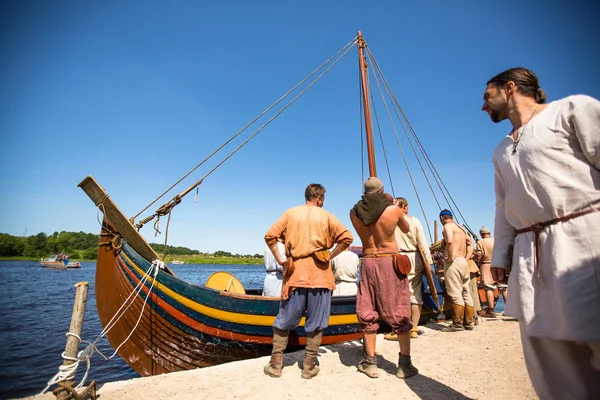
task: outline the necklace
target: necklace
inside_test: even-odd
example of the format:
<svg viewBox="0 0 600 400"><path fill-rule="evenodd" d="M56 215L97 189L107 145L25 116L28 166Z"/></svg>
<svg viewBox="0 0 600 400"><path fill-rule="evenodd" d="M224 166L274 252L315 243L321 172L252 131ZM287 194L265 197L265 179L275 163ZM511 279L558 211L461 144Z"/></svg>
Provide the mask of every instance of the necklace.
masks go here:
<svg viewBox="0 0 600 400"><path fill-rule="evenodd" d="M535 108L533 112L521 130L521 133L518 134L518 138L515 140L513 144L512 155L515 155L517 151L517 147L529 122L530 122L532 118L535 114L539 106L539 102Z"/></svg>

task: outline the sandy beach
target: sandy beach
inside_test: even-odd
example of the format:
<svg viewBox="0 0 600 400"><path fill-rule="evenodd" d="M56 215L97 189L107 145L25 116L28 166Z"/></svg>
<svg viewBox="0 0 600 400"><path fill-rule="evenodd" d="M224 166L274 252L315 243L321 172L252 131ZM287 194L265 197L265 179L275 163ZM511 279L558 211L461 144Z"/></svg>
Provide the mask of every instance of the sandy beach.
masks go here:
<svg viewBox="0 0 600 400"><path fill-rule="evenodd" d="M338 399L387 399L391 397L406 399L536 399L535 394L528 377L523 358L517 322L504 316L496 319L486 319L472 332L443 333L439 330L442 325L434 324L420 327L423 333L419 338L412 340L412 359L420 374L405 381L395 377L398 355L398 343L384 340L383 335L377 336L377 349L380 372L379 379L371 379L355 370L362 354L361 342L353 342L321 347L319 357L322 372L311 380L303 380L299 375L304 351L285 354L283 377L278 379L267 377L262 370L269 357L224 364L207 368L116 382L106 383L99 388L98 393L101 400L180 399L262 399L269 398L282 399L304 397ZM38 399L55 399L50 392Z"/></svg>

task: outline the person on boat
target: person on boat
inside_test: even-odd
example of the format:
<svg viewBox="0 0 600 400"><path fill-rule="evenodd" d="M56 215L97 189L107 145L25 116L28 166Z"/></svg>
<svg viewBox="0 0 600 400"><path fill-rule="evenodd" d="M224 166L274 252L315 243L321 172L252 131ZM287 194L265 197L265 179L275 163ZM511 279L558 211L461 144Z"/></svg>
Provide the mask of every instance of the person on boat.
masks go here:
<svg viewBox="0 0 600 400"><path fill-rule="evenodd" d="M598 241L600 232L600 101L585 95L574 95L546 104L546 94L540 87L537 75L526 68L512 68L497 75L487 82L482 110L488 113L493 122L510 121L513 129L494 150L493 157L496 204L494 235L495 240L490 269L498 282L503 280L507 267L512 267L508 283L510 288L505 314L519 319L525 362L536 393L541 399L597 399L600 392L600 319L591 314L600 308L600 247Z"/></svg>
<svg viewBox="0 0 600 400"><path fill-rule="evenodd" d="M357 291L357 282L358 270L360 262L358 255L346 248L344 251L334 258L331 261L336 287L332 294L334 296L349 296L356 295Z"/></svg>
<svg viewBox="0 0 600 400"><path fill-rule="evenodd" d="M263 296L273 296L278 297L281 295L281 291L283 279L282 274L283 266L277 262L268 245L265 245L264 254L264 264L266 272L264 283ZM283 243L283 239L279 239L276 244L279 253L282 260L286 261L285 247Z"/></svg>
<svg viewBox="0 0 600 400"><path fill-rule="evenodd" d="M272 355L270 361L263 369L266 374L273 377L282 377L283 353L287 346L289 330L296 329L306 309L306 349L301 376L307 380L319 374L319 366L315 363L324 328L328 327L332 292L336 287L329 259L335 258L354 241L351 232L332 214L322 208L325 200L325 188L319 184L309 184L305 191L305 204L286 210L277 221L270 227L265 236L265 240L278 263L284 266L280 310L273 324L274 333ZM277 242L284 234L287 259L283 259L277 248ZM328 251L336 244L333 251Z"/></svg>
<svg viewBox="0 0 600 400"><path fill-rule="evenodd" d="M65 254L63 258L63 262L65 266L67 266L69 262L69 255L67 254Z"/></svg>
<svg viewBox="0 0 600 400"><path fill-rule="evenodd" d="M409 333L412 327L410 311L410 286L407 276L411 268L410 259L405 255L398 254L398 246L394 233L397 226L404 233L409 233L410 225L406 219L404 210L396 206L383 191L383 183L377 177L370 177L364 184L364 196L353 208L350 213L352 223L362 242L363 258L357 296L356 310L363 337L365 355L358 365L358 370L372 378L378 378L377 358L375 354L376 346L376 337L380 319L387 323L397 335L400 349L398 367L395 375L400 378L406 378L416 375L418 371L411 362ZM404 272L399 274L395 267Z"/></svg>
<svg viewBox="0 0 600 400"><path fill-rule="evenodd" d="M469 285L470 275L468 262L467 260L471 258L473 251L472 241L463 227L454 222L452 213L448 210L442 210L439 215L443 228L443 233L445 244L445 251L444 274L446 292L450 298L452 304L453 314L452 323L448 326L442 328L442 332L452 332L470 330L474 329L474 305ZM466 319L466 323L462 322Z"/></svg>
<svg viewBox="0 0 600 400"><path fill-rule="evenodd" d="M495 309L495 304L494 291L496 287L496 283L492 277L491 268L491 260L494 244L494 240L491 236L491 232L488 227L483 226L479 231L482 238L477 243L476 250L481 274L480 278L482 286L485 291L486 299L489 307L479 315L485 318L496 318Z"/></svg>
<svg viewBox="0 0 600 400"><path fill-rule="evenodd" d="M421 222L416 217L408 215L408 202L405 198L397 197L395 204L405 212L405 219L409 223L410 228L408 233L403 233L397 226L394 233L398 248L399 253L404 254L411 260L411 270L408 275L410 292L411 315L413 327L410 332L410 338L418 338L418 326L420 318L423 301L422 296L422 278L425 265L419 251L419 246L423 251L426 258L426 262L430 265L433 263L428 245ZM384 338L388 340L398 340L398 336L393 332L385 334Z"/></svg>

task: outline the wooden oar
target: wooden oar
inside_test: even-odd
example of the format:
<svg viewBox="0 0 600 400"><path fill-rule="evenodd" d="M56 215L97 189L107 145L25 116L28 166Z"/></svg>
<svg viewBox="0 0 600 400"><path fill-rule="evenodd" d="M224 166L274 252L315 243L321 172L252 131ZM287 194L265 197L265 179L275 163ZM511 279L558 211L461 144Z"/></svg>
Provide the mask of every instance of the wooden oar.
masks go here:
<svg viewBox="0 0 600 400"><path fill-rule="evenodd" d="M429 286L430 292L433 297L435 302L438 306L439 312L442 312L442 308L439 302L438 297L437 291L433 277L431 267L420 244L417 244L417 248L423 263L424 267L424 272Z"/></svg>

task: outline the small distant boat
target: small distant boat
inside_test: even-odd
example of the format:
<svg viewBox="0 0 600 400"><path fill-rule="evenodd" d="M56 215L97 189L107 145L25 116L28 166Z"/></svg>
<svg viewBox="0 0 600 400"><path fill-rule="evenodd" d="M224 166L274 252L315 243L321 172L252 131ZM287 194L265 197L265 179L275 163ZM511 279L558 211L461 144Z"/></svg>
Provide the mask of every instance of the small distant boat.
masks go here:
<svg viewBox="0 0 600 400"><path fill-rule="evenodd" d="M65 261L65 256L62 254L55 254L45 259L43 257L40 261L40 263L43 267L50 268L60 269L73 268L81 268L80 262L68 261L68 255Z"/></svg>
<svg viewBox="0 0 600 400"><path fill-rule="evenodd" d="M180 260L175 260L171 262L171 264L182 265L180 264L185 264L185 262Z"/></svg>

